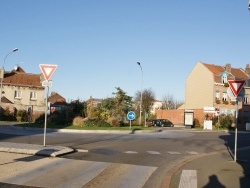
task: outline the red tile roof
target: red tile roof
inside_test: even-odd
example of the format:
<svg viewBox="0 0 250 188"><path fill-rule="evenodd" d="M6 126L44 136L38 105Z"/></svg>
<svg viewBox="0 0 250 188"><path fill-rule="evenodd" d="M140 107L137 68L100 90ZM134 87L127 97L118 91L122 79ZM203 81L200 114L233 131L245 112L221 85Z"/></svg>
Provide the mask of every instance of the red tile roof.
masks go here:
<svg viewBox="0 0 250 188"><path fill-rule="evenodd" d="M214 74L215 82L216 82L220 83L221 81L221 73L225 71L226 71L226 67L224 66L218 66L218 65L202 63L205 67L206 67ZM240 80L240 79L247 80L249 79L249 76L240 68L235 68L231 67L231 72L227 72L229 73L229 79Z"/></svg>
<svg viewBox="0 0 250 188"><path fill-rule="evenodd" d="M53 104L58 105L66 104L66 102L65 98L62 97L62 96L55 92L53 92L52 91L51 96L48 97L48 101Z"/></svg>
<svg viewBox="0 0 250 188"><path fill-rule="evenodd" d="M17 68L17 69L10 72L5 72L3 82L4 85L24 86L31 87L42 87L41 79L41 74L35 74L27 73L20 67Z"/></svg>
<svg viewBox="0 0 250 188"><path fill-rule="evenodd" d="M219 75L220 74L225 70L224 67L212 64L207 64L203 63L204 66L205 64L205 68L206 67L215 75Z"/></svg>

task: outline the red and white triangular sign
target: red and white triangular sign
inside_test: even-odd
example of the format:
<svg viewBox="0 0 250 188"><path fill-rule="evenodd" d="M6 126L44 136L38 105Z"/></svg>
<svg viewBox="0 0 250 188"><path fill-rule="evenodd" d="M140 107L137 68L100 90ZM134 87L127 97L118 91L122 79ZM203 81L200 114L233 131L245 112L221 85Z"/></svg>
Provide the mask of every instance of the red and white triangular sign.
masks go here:
<svg viewBox="0 0 250 188"><path fill-rule="evenodd" d="M57 67L57 65L45 64L40 64L39 66L42 72L44 77L46 80L50 80L51 77L55 71Z"/></svg>
<svg viewBox="0 0 250 188"><path fill-rule="evenodd" d="M236 97L237 97L245 83L245 80L228 80L228 83L232 91Z"/></svg>

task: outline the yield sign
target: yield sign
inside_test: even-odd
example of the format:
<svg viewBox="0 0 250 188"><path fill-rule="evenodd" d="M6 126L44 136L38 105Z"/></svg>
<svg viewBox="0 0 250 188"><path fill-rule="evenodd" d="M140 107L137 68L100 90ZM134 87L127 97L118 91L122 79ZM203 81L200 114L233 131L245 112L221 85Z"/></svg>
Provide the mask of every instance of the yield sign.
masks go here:
<svg viewBox="0 0 250 188"><path fill-rule="evenodd" d="M57 67L57 65L45 64L41 64L39 65L44 77L46 80L50 80L51 77L55 71Z"/></svg>
<svg viewBox="0 0 250 188"><path fill-rule="evenodd" d="M229 85L235 96L237 97L240 92L242 88L245 83L245 80L228 80Z"/></svg>

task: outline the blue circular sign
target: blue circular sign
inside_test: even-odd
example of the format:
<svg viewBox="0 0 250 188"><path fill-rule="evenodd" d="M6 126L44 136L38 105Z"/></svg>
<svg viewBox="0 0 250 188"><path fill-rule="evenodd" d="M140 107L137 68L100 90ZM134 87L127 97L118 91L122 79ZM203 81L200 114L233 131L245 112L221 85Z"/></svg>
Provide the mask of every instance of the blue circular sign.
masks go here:
<svg viewBox="0 0 250 188"><path fill-rule="evenodd" d="M136 117L134 112L133 111L129 111L127 115L128 120L134 120L135 118Z"/></svg>

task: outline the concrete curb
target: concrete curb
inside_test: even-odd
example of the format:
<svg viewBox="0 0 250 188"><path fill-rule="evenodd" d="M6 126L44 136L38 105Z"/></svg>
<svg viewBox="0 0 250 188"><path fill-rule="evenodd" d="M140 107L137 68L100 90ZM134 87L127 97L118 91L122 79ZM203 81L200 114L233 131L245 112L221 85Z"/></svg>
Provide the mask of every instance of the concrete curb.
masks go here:
<svg viewBox="0 0 250 188"><path fill-rule="evenodd" d="M224 152L228 151L226 150L221 150L223 151L218 151L209 153L199 154L201 155L192 156L188 158L184 159L184 160L177 164L171 169L167 172L162 182L161 188L170 187L172 177L180 168L189 163L197 159L208 156L213 155Z"/></svg>
<svg viewBox="0 0 250 188"><path fill-rule="evenodd" d="M190 157L186 159L185 159L179 163L177 164L167 172L162 182L161 187L162 188L170 187L172 177L180 168L196 159L206 156L206 154L201 154L203 155L194 156Z"/></svg>
<svg viewBox="0 0 250 188"><path fill-rule="evenodd" d="M15 153L33 155L38 155L43 156L56 157L60 155L61 155L74 152L75 150L71 148L67 147L59 146L46 146L30 144L11 143L9 142L0 142L0 152L4 152Z"/></svg>
<svg viewBox="0 0 250 188"><path fill-rule="evenodd" d="M226 148L225 150L217 151L214 152L201 154L196 156L192 156L182 160L182 161L177 164L166 173L161 185L161 188L163 188L170 187L171 183L172 177L180 168L193 161L200 158L206 157L212 155L214 155L225 152L229 152L228 151ZM240 148L239 147L238 151L242 151L250 149L250 146L246 146L248 147Z"/></svg>
<svg viewBox="0 0 250 188"><path fill-rule="evenodd" d="M55 129L47 128L47 133L59 132L64 133L64 132L67 133L104 133L121 134L135 134L150 133L154 133L163 131L161 129L151 130L86 130L68 129ZM15 129L31 131L41 131L42 134L44 130L44 128L40 128L26 127L21 127L12 125L8 125L11 127L15 128Z"/></svg>

